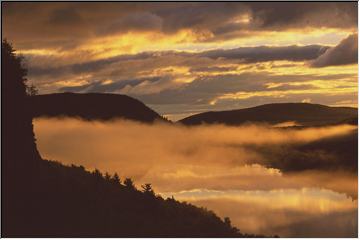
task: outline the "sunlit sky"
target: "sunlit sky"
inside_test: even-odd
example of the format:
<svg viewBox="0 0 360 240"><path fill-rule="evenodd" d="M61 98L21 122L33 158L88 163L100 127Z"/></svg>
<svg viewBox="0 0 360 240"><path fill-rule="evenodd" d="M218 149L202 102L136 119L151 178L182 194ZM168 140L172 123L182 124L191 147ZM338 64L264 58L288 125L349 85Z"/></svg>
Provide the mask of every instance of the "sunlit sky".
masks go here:
<svg viewBox="0 0 360 240"><path fill-rule="evenodd" d="M125 94L137 98L161 114L174 120L196 112L241 108L274 102L307 102L338 106L357 106L357 2L331 3L322 2L264 3L229 2L225 3L200 2L196 3L55 3L8 3L2 3L3 22L3 34L25 58L29 71L28 80L39 89L40 94L69 91L82 93L97 92Z"/></svg>

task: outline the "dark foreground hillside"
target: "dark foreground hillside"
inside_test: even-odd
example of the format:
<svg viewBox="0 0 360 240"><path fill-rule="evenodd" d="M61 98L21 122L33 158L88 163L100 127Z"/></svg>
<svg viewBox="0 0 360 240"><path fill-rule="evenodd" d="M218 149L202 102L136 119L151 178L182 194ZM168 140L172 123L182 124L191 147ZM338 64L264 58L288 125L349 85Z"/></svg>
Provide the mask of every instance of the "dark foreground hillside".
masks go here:
<svg viewBox="0 0 360 240"><path fill-rule="evenodd" d="M82 167L71 166L67 167L55 162L42 160L36 148L32 124L32 112L28 110L29 96L26 95L26 70L22 67L21 58L16 56L11 46L6 42L2 42L2 62L4 71L2 77L3 92L2 111L2 202L1 236L6 237L245 237L236 228L232 227L229 219L222 220L212 212L185 203L181 203L173 199L163 199L154 193L150 185L145 185L142 192L135 189L130 178L121 183L117 176L102 175L99 171L88 172Z"/></svg>
<svg viewBox="0 0 360 240"><path fill-rule="evenodd" d="M301 103L277 103L275 104L268 104L250 108L226 111L206 112L190 116L179 121L180 122L186 125L196 125L204 123L211 124L217 123L229 125L239 125L248 122L259 123L276 124L291 121L293 121L305 126L311 126L333 124L357 118L357 109L348 107L331 107L317 104Z"/></svg>
<svg viewBox="0 0 360 240"><path fill-rule="evenodd" d="M240 234L237 229L232 227L229 222L224 222L212 212L186 203L181 203L172 198L165 199L155 194L149 185L144 187L143 191L136 190L132 184L131 180L127 179L124 183L120 183L116 177L110 176L103 177L99 171L88 172L82 167L66 167L56 162L42 161L37 166L35 172L23 175L26 179L16 177L12 178L14 188L11 192L10 204L6 206L8 211L3 215L2 234L6 237L240 237L249 236Z"/></svg>
<svg viewBox="0 0 360 240"><path fill-rule="evenodd" d="M35 117L59 117L63 116L74 117L79 117L86 120L107 120L121 118L145 122L153 122L157 120L164 121L164 118L140 101L125 95L115 94L87 93L88 94L66 93L60 93L56 94L36 95L29 98L29 107L34 118Z"/></svg>

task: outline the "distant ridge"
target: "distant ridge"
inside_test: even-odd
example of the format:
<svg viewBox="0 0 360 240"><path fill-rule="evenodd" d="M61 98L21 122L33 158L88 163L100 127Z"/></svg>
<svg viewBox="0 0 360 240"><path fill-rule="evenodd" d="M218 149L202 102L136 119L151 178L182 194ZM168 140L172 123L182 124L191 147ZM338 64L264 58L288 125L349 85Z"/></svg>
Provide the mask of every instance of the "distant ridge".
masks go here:
<svg viewBox="0 0 360 240"><path fill-rule="evenodd" d="M328 124L333 124L341 122L347 122L348 119L357 119L357 108L345 107L331 107L319 104L299 103L276 103L272 104L268 104L255 107L235 110L223 111L214 111L197 114L187 117L178 122L188 125L198 125L203 123L210 124L219 123L229 125L236 125L243 124L247 122L265 123L272 124L277 124L285 122L292 121L305 126L312 126Z"/></svg>
<svg viewBox="0 0 360 240"><path fill-rule="evenodd" d="M115 94L91 93L82 94L76 93L55 93L57 94L38 95L30 97L30 105L29 109L32 109L32 117L79 117L86 120L108 120L120 118L145 122L154 122L155 120L166 121L164 118L140 101L125 95Z"/></svg>

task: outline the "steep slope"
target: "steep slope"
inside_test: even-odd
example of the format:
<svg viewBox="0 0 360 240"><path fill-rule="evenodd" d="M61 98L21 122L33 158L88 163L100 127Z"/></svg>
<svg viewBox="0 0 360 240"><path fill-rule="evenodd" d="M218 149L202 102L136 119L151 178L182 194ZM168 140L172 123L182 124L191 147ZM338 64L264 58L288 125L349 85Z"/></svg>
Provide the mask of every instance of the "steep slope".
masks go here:
<svg viewBox="0 0 360 240"><path fill-rule="evenodd" d="M244 237L253 235L243 235L235 228L221 219L212 212L186 203L182 203L170 198L165 199L155 194L150 188L140 192L127 180L121 182L114 177L104 176L98 171L88 172L81 166L64 166L59 163L44 160L39 162L36 169L32 168L28 179L17 178L18 182L14 185L16 193L12 198L11 208L8 215L3 215L2 230L2 236L9 237Z"/></svg>
<svg viewBox="0 0 360 240"><path fill-rule="evenodd" d="M59 93L57 94L53 94L32 96L30 100L30 104L29 108L32 109L33 117L47 116L48 117L59 117L63 116L78 117L88 120L107 120L119 118L123 118L133 120L144 122L152 122L156 120L165 120L161 116L141 102L125 95L115 94L87 93L88 94L66 93Z"/></svg>
<svg viewBox="0 0 360 240"><path fill-rule="evenodd" d="M317 104L299 103L277 103L275 104L268 104L250 108L235 110L212 112L206 112L190 116L179 121L180 122L186 125L196 125L204 123L210 124L217 123L232 125L237 125L249 122L256 122L261 123L276 124L291 121L307 126L329 124L337 123L348 119L357 117L357 109L348 107L331 107Z"/></svg>

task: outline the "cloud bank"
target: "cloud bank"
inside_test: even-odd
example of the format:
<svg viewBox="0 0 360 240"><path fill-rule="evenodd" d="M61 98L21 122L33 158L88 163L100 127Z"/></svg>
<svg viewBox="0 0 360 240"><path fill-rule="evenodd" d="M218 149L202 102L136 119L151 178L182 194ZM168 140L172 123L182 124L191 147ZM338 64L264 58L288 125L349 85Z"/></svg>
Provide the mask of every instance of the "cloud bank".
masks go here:
<svg viewBox="0 0 360 240"><path fill-rule="evenodd" d="M358 62L358 35L354 34L347 37L347 38L343 40L336 46L327 50L326 52L313 61L311 65L314 67L319 67L334 66L339 65L354 64Z"/></svg>
<svg viewBox="0 0 360 240"><path fill-rule="evenodd" d="M259 181L272 183L263 185L268 189L280 187L288 187L295 186L295 177L287 182L281 182L283 174L289 171L294 173L308 170L323 171L352 171L348 164L325 148L318 147L319 155L302 156L303 162L308 164L297 168L298 157L290 158L290 162L279 164L281 153L290 156L298 152L300 147L328 139L341 138L348 136L353 133L356 127L347 125L319 128L311 128L300 130L283 130L262 125L253 125L238 127L230 127L221 125L188 127L180 125L160 124L149 125L128 121L116 121L112 123L92 122L70 119L40 119L35 120L34 125L40 151L45 158L56 159L68 164L75 163L91 168L98 168L104 171L118 171L122 176L127 175L139 180L152 178L152 182L163 182L156 186L164 186L165 181L171 186L170 179L182 179L178 184L187 189L196 188L199 181L210 188L216 187L217 180L225 181L234 187L245 187L244 181L260 186ZM237 183L236 179L244 179ZM312 181L309 186L316 182Z"/></svg>

